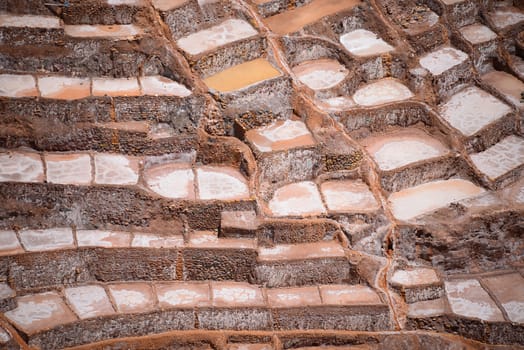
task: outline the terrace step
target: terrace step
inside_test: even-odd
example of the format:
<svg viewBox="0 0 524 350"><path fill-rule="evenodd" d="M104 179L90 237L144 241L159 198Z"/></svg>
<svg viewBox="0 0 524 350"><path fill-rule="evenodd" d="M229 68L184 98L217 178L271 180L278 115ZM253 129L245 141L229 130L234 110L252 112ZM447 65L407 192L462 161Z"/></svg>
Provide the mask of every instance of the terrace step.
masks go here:
<svg viewBox="0 0 524 350"><path fill-rule="evenodd" d="M4 313L15 308L16 306L15 298L16 296L16 292L10 288L8 284L6 283L0 282L0 312ZM0 231L0 238L3 232Z"/></svg>
<svg viewBox="0 0 524 350"><path fill-rule="evenodd" d="M4 35L1 41L13 46L20 46L33 45L38 46L71 40L80 39L125 40L134 40L144 34L144 30L132 24L113 24L109 25L95 24L69 24L63 25L59 17L50 16L21 15L5 13L0 13L0 31Z"/></svg>
<svg viewBox="0 0 524 350"><path fill-rule="evenodd" d="M82 185L99 184L122 185L137 185L139 175L139 158L112 154L94 154L92 159L88 153L78 154L48 153L43 156L46 167L45 175L41 158L37 153L27 152L9 152L0 154L0 163L2 167L0 174L0 181L27 182L45 182L61 184L73 184Z"/></svg>
<svg viewBox="0 0 524 350"><path fill-rule="evenodd" d="M328 285L324 286L295 288L267 289L268 304L275 310L276 319L281 329L287 330L300 329L328 329L383 330L391 327L388 311L384 306L379 295L372 291L369 287L358 285L354 286L338 285ZM302 318L297 315L308 315Z"/></svg>
<svg viewBox="0 0 524 350"><path fill-rule="evenodd" d="M282 219L264 218L260 222L256 233L259 247L271 247L277 244L292 244L309 243L323 241L329 241L335 239L338 235L342 233L338 224L333 220L321 218L322 219L290 219L286 218Z"/></svg>
<svg viewBox="0 0 524 350"><path fill-rule="evenodd" d="M92 96L109 96L114 97L137 96L164 96L187 97L192 93L186 87L165 77L159 76L149 76L134 78L76 78L65 76L39 76L15 74L2 74L0 77L0 96L15 98L20 97L39 97L51 99L69 100L73 100L85 98Z"/></svg>
<svg viewBox="0 0 524 350"><path fill-rule="evenodd" d="M32 182L81 185L138 185L139 177L143 177L147 187L155 193L167 198L197 200L233 200L248 199L250 195L249 187L245 177L233 168L220 166L201 166L193 170L191 164L185 163L170 163L154 166L144 170L139 169L144 160L137 157L98 153L94 154L82 153L46 153L41 157L35 152L0 152L0 182ZM43 158L46 168L44 175Z"/></svg>
<svg viewBox="0 0 524 350"><path fill-rule="evenodd" d="M435 270L427 268L416 268L412 269L400 269L395 271L389 280L390 285L396 290L400 292L404 297L407 303L411 304L412 303L430 300L438 299L444 295L443 283L437 274Z"/></svg>
<svg viewBox="0 0 524 350"><path fill-rule="evenodd" d="M449 24L457 27L461 27L472 24L474 22L478 19L480 12L480 6L478 2L474 0L439 0L443 5L445 13L446 18Z"/></svg>
<svg viewBox="0 0 524 350"><path fill-rule="evenodd" d="M305 180L313 178L317 175L321 158L320 160L319 144L307 127L302 121L290 119L285 121L279 120L271 123L265 126L249 130L244 135L246 141L253 151L257 160L260 171L259 182L275 183L283 181L290 181Z"/></svg>
<svg viewBox="0 0 524 350"><path fill-rule="evenodd" d="M0 74L0 105L4 114L3 127L0 133L1 146L10 148L27 147L41 150L62 151L90 150L120 152L131 154L150 154L184 152L196 144L196 129L207 105L204 96L194 94L183 85L163 76L147 76L136 78L83 78L52 75Z"/></svg>
<svg viewBox="0 0 524 350"><path fill-rule="evenodd" d="M465 276L445 280L445 297L428 301L423 301L412 304L409 307L407 328L411 330L416 322L425 329L433 329L442 330L445 322L452 322L457 328L458 334L484 342L504 344L517 344L522 343L522 331L524 324L522 308L524 304L524 296L522 292L524 285L524 278L518 272L501 273L499 272L484 276ZM468 327L464 327L467 323Z"/></svg>
<svg viewBox="0 0 524 350"><path fill-rule="evenodd" d="M0 44L7 45L15 47L29 43L37 44L50 43L63 39L64 35L64 30L60 18L52 16L35 15L27 14L17 14L0 12L0 33L3 35L0 39Z"/></svg>
<svg viewBox="0 0 524 350"><path fill-rule="evenodd" d="M39 28L0 27L0 33L9 45L4 44L0 57L3 69L10 71L32 72L39 71L77 76L103 76L124 77L141 75L145 71L150 75L161 75L172 70L176 65L173 56L168 51L163 40L155 36L155 32L129 25L100 26L86 25L71 26L66 25L58 28L45 29ZM74 36L69 36L64 31L66 27ZM155 51L155 59L151 58Z"/></svg>
<svg viewBox="0 0 524 350"><path fill-rule="evenodd" d="M433 78L433 85L436 92L439 97L445 97L457 91L468 78L471 74L471 67L469 57L466 53L449 46L445 46L421 56L419 60L420 66L428 71Z"/></svg>
<svg viewBox="0 0 524 350"><path fill-rule="evenodd" d="M248 281L253 273L256 265L256 244L255 239L219 238L213 232L194 232L186 243L180 232L169 232L162 234L93 229L79 229L74 231L70 228L60 227L47 229L23 229L18 232L18 239L14 231L0 231L0 237L7 243L0 248L1 276L9 279L14 289L21 290L59 285L66 281L82 283L97 281L132 280L136 281L159 280L227 280Z"/></svg>
<svg viewBox="0 0 524 350"><path fill-rule="evenodd" d="M256 211L226 211L221 213L221 219L219 235L221 237L235 237L242 238L255 237L260 224L261 219L257 215Z"/></svg>
<svg viewBox="0 0 524 350"><path fill-rule="evenodd" d="M3 124L4 128L0 134L0 144L4 147L10 149L30 148L34 149L65 152L72 151L118 152L124 154L136 155L140 156L161 154L180 153L197 143L197 135L190 133L183 135L168 123L156 123L152 121L130 121L124 122L76 123L58 122L44 132L38 133L33 129L20 131L21 119L16 120L14 116L9 116ZM67 128L73 129L70 134L57 137L56 130ZM38 125L40 119L33 119L31 125Z"/></svg>
<svg viewBox="0 0 524 350"><path fill-rule="evenodd" d="M121 282L108 284L96 284L67 287L63 294L55 291L27 295L17 298L18 307L6 313L6 317L20 329L31 345L44 349L59 349L119 337L148 335L175 330L211 330L219 328L226 330L331 329L362 330L385 330L390 328L389 311L376 292L367 287L335 285L286 289L266 289L241 283L221 282L186 283L174 282L133 283ZM301 312L306 309L311 311L307 317Z"/></svg>
<svg viewBox="0 0 524 350"><path fill-rule="evenodd" d="M453 95L446 103L439 105L439 114L442 119L461 134L465 140L465 145L467 152L476 151L482 151L499 140L506 134L511 133L515 126L515 119L513 113L512 108L485 91L475 86L470 86Z"/></svg>
<svg viewBox="0 0 524 350"><path fill-rule="evenodd" d="M487 71L491 68L493 59L497 56L497 51L498 45L497 38L498 38L497 34L488 27L478 23L476 23L463 27L459 30L461 35L471 46L473 50L470 57L471 57L475 67L480 73Z"/></svg>
<svg viewBox="0 0 524 350"><path fill-rule="evenodd" d="M92 0L70 0L70 6L63 8L60 16L66 24L85 24L89 25L96 24L108 25L123 24L121 25L136 23L139 19L148 16L148 7L146 2L142 0L106 0L99 2Z"/></svg>
<svg viewBox="0 0 524 350"><path fill-rule="evenodd" d="M276 245L272 247L264 247L258 249L258 264L256 268L256 278L258 283L271 288L307 285L347 283L355 280L354 272L347 259L343 248L338 242L332 241L320 241L320 242L286 245Z"/></svg>
<svg viewBox="0 0 524 350"><path fill-rule="evenodd" d="M397 10L394 16L392 16L393 20L406 36L408 41L417 53L421 54L430 52L445 44L448 39L448 31L446 27L441 24L440 16L433 11L442 12L433 6L430 8L431 2L424 3L416 2L411 2L411 8L405 5L399 8L404 8L408 11L401 11ZM393 7L387 7L386 11L390 10Z"/></svg>
<svg viewBox="0 0 524 350"><path fill-rule="evenodd" d="M370 154L377 164L383 188L389 191L397 191L403 188L440 178L448 176L457 172L457 160L450 149L443 140L435 137L423 130L414 127L404 128L385 133L373 134L366 138L359 141Z"/></svg>
<svg viewBox="0 0 524 350"><path fill-rule="evenodd" d="M517 179L520 177L518 171L524 164L524 138L513 135L512 134L484 151L479 153L469 154L474 165L483 175L487 177L489 181L499 183L511 174L513 178Z"/></svg>
<svg viewBox="0 0 524 350"><path fill-rule="evenodd" d="M290 0L253 0L253 2L257 7L258 13L263 17L267 17L275 15L295 7L299 7L307 4L313 0L304 0L300 2L294 2Z"/></svg>
<svg viewBox="0 0 524 350"><path fill-rule="evenodd" d="M266 41L250 23L245 14L238 12L239 13L228 14L226 18L219 17L215 18L217 14L213 14L211 18L207 18L204 14L205 19L203 23L196 28L189 34L180 38L176 41L177 45L181 48L192 68L196 72L202 77L206 78L218 74L222 71L233 68L247 62L259 60L267 52L266 48L267 44ZM201 8L202 12L206 12L205 7L209 7L210 11L219 10L216 5L211 3ZM257 69L263 68L259 65ZM255 71L250 74L257 74ZM210 24L214 24L213 26L209 27ZM232 16L235 18L227 18Z"/></svg>

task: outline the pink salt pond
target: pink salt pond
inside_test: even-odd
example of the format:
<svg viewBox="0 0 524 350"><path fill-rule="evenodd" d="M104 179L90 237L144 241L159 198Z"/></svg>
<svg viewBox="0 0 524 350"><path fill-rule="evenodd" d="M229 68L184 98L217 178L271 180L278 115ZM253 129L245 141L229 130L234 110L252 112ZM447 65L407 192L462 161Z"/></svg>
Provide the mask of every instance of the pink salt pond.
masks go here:
<svg viewBox="0 0 524 350"><path fill-rule="evenodd" d="M52 16L25 15L17 15L5 13L0 13L0 27L13 27L40 28L60 28L61 26L60 18Z"/></svg>
<svg viewBox="0 0 524 350"><path fill-rule="evenodd" d="M244 176L235 169L227 167L219 167L205 166L196 169L197 174L199 199L204 200L233 200L248 199L250 195L248 184Z"/></svg>
<svg viewBox="0 0 524 350"><path fill-rule="evenodd" d="M74 237L71 228L52 228L54 229L30 230L23 230L19 232L20 240L26 251L47 251L65 249L71 249L75 247Z"/></svg>
<svg viewBox="0 0 524 350"><path fill-rule="evenodd" d="M402 101L413 97L413 93L404 85L400 82L394 79L389 78L385 78L359 88L354 94L353 99L357 104L364 106L373 106L388 103Z"/></svg>
<svg viewBox="0 0 524 350"><path fill-rule="evenodd" d="M150 132L150 125L148 121L126 121L122 122L114 122L96 123L97 127L104 128L114 130L121 130L140 133L146 133Z"/></svg>
<svg viewBox="0 0 524 350"><path fill-rule="evenodd" d="M100 184L123 185L135 185L138 181L139 173L139 161L137 157L131 157L115 154L97 154L94 156L95 172L95 183Z"/></svg>
<svg viewBox="0 0 524 350"><path fill-rule="evenodd" d="M420 318L443 315L446 311L446 301L442 298L437 299L422 301L411 304L409 304L408 315L414 318Z"/></svg>
<svg viewBox="0 0 524 350"><path fill-rule="evenodd" d="M358 29L353 31L352 31L345 34L340 37L340 41L345 48L351 53L356 56L363 57L380 55L395 49L372 32L364 29Z"/></svg>
<svg viewBox="0 0 524 350"><path fill-rule="evenodd" d="M109 285L109 292L114 301L118 311L124 313L138 313L150 311L154 309L156 302L153 291L150 285L145 283L122 283L118 284Z"/></svg>
<svg viewBox="0 0 524 350"><path fill-rule="evenodd" d="M246 21L239 19L229 19L215 26L189 35L178 40L177 42L181 49L192 55L197 55L201 53L215 49L226 44L250 37L258 34L258 32Z"/></svg>
<svg viewBox="0 0 524 350"><path fill-rule="evenodd" d="M326 305L378 305L383 304L378 294L372 288L362 285L325 285L319 286L322 302Z"/></svg>
<svg viewBox="0 0 524 350"><path fill-rule="evenodd" d="M12 152L8 153L0 153L0 181L5 182L9 181L18 182L43 182L44 178L44 169L42 161L39 154L22 152Z"/></svg>
<svg viewBox="0 0 524 350"><path fill-rule="evenodd" d="M60 76L50 76L46 77L38 77L38 84L40 91L42 97L47 98L69 100L85 98L90 96L91 92L91 80L88 78L76 78Z"/></svg>
<svg viewBox="0 0 524 350"><path fill-rule="evenodd" d="M514 7L508 7L506 8L502 8L493 12L490 16L494 24L497 29L501 29L518 24L520 22L524 21L524 14L518 8Z"/></svg>
<svg viewBox="0 0 524 350"><path fill-rule="evenodd" d="M417 268L410 270L397 270L393 275L390 282L395 285L411 288L421 286L439 284L440 280L435 271L435 270L427 268Z"/></svg>
<svg viewBox="0 0 524 350"><path fill-rule="evenodd" d="M305 216L320 215L326 213L317 187L313 182L305 181L284 186L278 189L269 203L269 209L272 216Z"/></svg>
<svg viewBox="0 0 524 350"><path fill-rule="evenodd" d="M458 201L476 196L484 192L483 189L466 180L458 179L451 179L449 180L439 180L426 183L399 191L390 195L389 198L394 216L400 220L410 220L420 215L428 213Z"/></svg>
<svg viewBox="0 0 524 350"><path fill-rule="evenodd" d="M159 306L167 308L171 307L205 307L210 306L210 288L208 283L187 283L173 282L169 283L158 283L155 287L159 302Z"/></svg>
<svg viewBox="0 0 524 350"><path fill-rule="evenodd" d="M290 244L276 245L272 247L261 247L258 251L258 257L260 261L286 261L310 259L332 257L330 258L343 257L345 256L344 250L337 241L327 241L325 242L320 242L296 244Z"/></svg>
<svg viewBox="0 0 524 350"><path fill-rule="evenodd" d="M139 78L143 96L144 95L159 96L172 96L185 97L190 95L191 91L184 86L163 76L144 76Z"/></svg>
<svg viewBox="0 0 524 350"><path fill-rule="evenodd" d="M29 75L5 74L0 74L0 96L9 97L29 97L38 96L38 92L36 86L36 82L33 76Z"/></svg>
<svg viewBox="0 0 524 350"><path fill-rule="evenodd" d="M504 321L504 317L496 304L477 280L470 279L468 280L463 280L445 281L445 287L449 303L452 310L455 314L467 317L475 318L487 321L500 322Z"/></svg>
<svg viewBox="0 0 524 350"><path fill-rule="evenodd" d="M521 94L524 90L524 83L520 80L514 76L505 72L501 71L492 71L482 76L482 80L503 95L512 103L521 109L524 109L524 104L521 100Z"/></svg>
<svg viewBox="0 0 524 350"><path fill-rule="evenodd" d="M61 184L84 185L89 185L92 180L92 174L91 157L87 154L46 154L45 159L47 171L47 181L51 183Z"/></svg>
<svg viewBox="0 0 524 350"><path fill-rule="evenodd" d="M498 300L507 313L509 319L513 322L520 323L524 323L524 278L520 275L516 273L507 274L485 278L484 282L488 287L492 293Z"/></svg>
<svg viewBox="0 0 524 350"><path fill-rule="evenodd" d="M380 169L384 171L392 170L417 162L442 156L450 152L448 148L439 141L418 129L412 128L412 129L397 131L383 135L368 137L361 142L377 163Z"/></svg>
<svg viewBox="0 0 524 350"><path fill-rule="evenodd" d="M267 80L275 78L282 74L265 58L259 58L257 59L251 60L226 69L204 79L204 83L210 88L222 92L230 92L246 88Z"/></svg>
<svg viewBox="0 0 524 350"><path fill-rule="evenodd" d="M286 288L272 289L267 289L268 304L273 308L284 308L301 307L317 305L321 305L322 303L318 287L312 287Z"/></svg>
<svg viewBox="0 0 524 350"><path fill-rule="evenodd" d="M28 334L32 334L55 327L61 324L77 321L76 316L62 299L60 295L54 292L46 292L38 294L24 296L17 298L17 308L5 313L5 316L19 328Z"/></svg>
<svg viewBox="0 0 524 350"><path fill-rule="evenodd" d="M524 164L524 139L515 135L511 135L489 148L482 152L470 155L472 161L477 169L478 169L490 179L494 180L515 169Z"/></svg>
<svg viewBox="0 0 524 350"><path fill-rule="evenodd" d="M497 34L492 31L489 27L479 24L473 24L461 28L460 31L464 38L468 41L473 44L479 44L494 40L497 38Z"/></svg>
<svg viewBox="0 0 524 350"><path fill-rule="evenodd" d="M140 90L137 78L93 78L92 83L92 92L93 96L139 96L140 94Z"/></svg>
<svg viewBox="0 0 524 350"><path fill-rule="evenodd" d="M366 184L359 180L338 180L336 181L329 181L322 183L320 187L329 211L342 212L354 212L373 211L379 209L379 206L374 196Z"/></svg>
<svg viewBox="0 0 524 350"><path fill-rule="evenodd" d="M316 142L304 123L302 121L294 120L287 120L283 121L277 121L267 126L261 128L249 130L246 134L246 138L259 152L268 152L285 150L293 148L314 146Z"/></svg>
<svg viewBox="0 0 524 350"><path fill-rule="evenodd" d="M146 171L145 176L145 180L148 187L156 193L168 198L182 199L219 200L235 200L248 199L250 195L248 183L244 176L237 170L233 168L221 166L204 166L196 169L196 177L189 165L172 163L154 167ZM195 189L195 177L196 183L198 189Z"/></svg>
<svg viewBox="0 0 524 350"><path fill-rule="evenodd" d="M313 0L302 6L298 6L291 10L286 11L264 19L265 24L269 27L270 30L278 34L283 35L296 32L308 24L314 23L325 17L348 10L361 3L359 0ZM259 3L265 0L257 0Z"/></svg>
<svg viewBox="0 0 524 350"><path fill-rule="evenodd" d="M5 256L19 254L25 252L19 242L15 232L13 231L6 231L0 230L0 242L3 242L0 246L0 256Z"/></svg>
<svg viewBox="0 0 524 350"><path fill-rule="evenodd" d="M168 11L172 9L177 8L183 5L189 1L190 0L153 0L153 5L157 10L162 11Z"/></svg>
<svg viewBox="0 0 524 350"><path fill-rule="evenodd" d="M84 286L70 288L66 288L64 291L65 296L69 304L80 319L84 319L114 314L115 312L106 292L102 286L94 285Z"/></svg>
<svg viewBox="0 0 524 350"><path fill-rule="evenodd" d="M183 246L184 241L182 236L161 236L153 234L147 233L134 233L133 238L131 245L132 247L151 248L174 248Z"/></svg>
<svg viewBox="0 0 524 350"><path fill-rule="evenodd" d="M501 101L478 87L470 86L453 95L448 101L439 107L441 116L453 127L461 132L464 136L472 136L486 126L511 112L511 108Z"/></svg>
<svg viewBox="0 0 524 350"><path fill-rule="evenodd" d="M78 247L103 247L108 248L125 247L129 247L131 242L131 237L130 233L124 232L119 232L100 230L78 230L76 233Z"/></svg>
<svg viewBox="0 0 524 350"><path fill-rule="evenodd" d="M248 307L265 306L264 296L261 288L246 283L224 282L211 282L212 303L214 307L237 307L241 306Z"/></svg>
<svg viewBox="0 0 524 350"><path fill-rule="evenodd" d="M333 87L343 81L349 72L345 67L337 61L332 59L320 59L318 60L306 61L293 68L292 71L303 84L314 90L321 90Z"/></svg>
<svg viewBox="0 0 524 350"><path fill-rule="evenodd" d="M145 171L144 177L147 185L152 191L164 197L178 199L195 199L194 178L194 173L190 166L186 164L174 164L165 164L154 167Z"/></svg>
<svg viewBox="0 0 524 350"><path fill-rule="evenodd" d="M320 100L316 101L317 106L327 112L331 112L342 111L347 110L353 108L356 104L352 98L347 96L339 96Z"/></svg>
<svg viewBox="0 0 524 350"><path fill-rule="evenodd" d="M142 34L142 30L134 25L128 24L130 25L64 25L65 34L71 37L84 38L97 38L126 39L131 39L140 34Z"/></svg>
<svg viewBox="0 0 524 350"><path fill-rule="evenodd" d="M460 64L468 59L468 55L461 51L451 47L443 47L427 54L421 57L419 61L421 66L429 71L432 75L436 76L441 74L450 69Z"/></svg>

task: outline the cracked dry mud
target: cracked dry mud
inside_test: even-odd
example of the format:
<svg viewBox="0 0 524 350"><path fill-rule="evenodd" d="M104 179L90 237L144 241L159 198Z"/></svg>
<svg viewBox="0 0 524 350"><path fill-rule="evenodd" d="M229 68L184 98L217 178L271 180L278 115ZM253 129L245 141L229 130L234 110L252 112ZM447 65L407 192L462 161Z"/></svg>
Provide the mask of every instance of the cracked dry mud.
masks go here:
<svg viewBox="0 0 524 350"><path fill-rule="evenodd" d="M0 349L211 349L250 350L317 349L524 349L524 4L519 0L93 0L0 0Z"/></svg>

